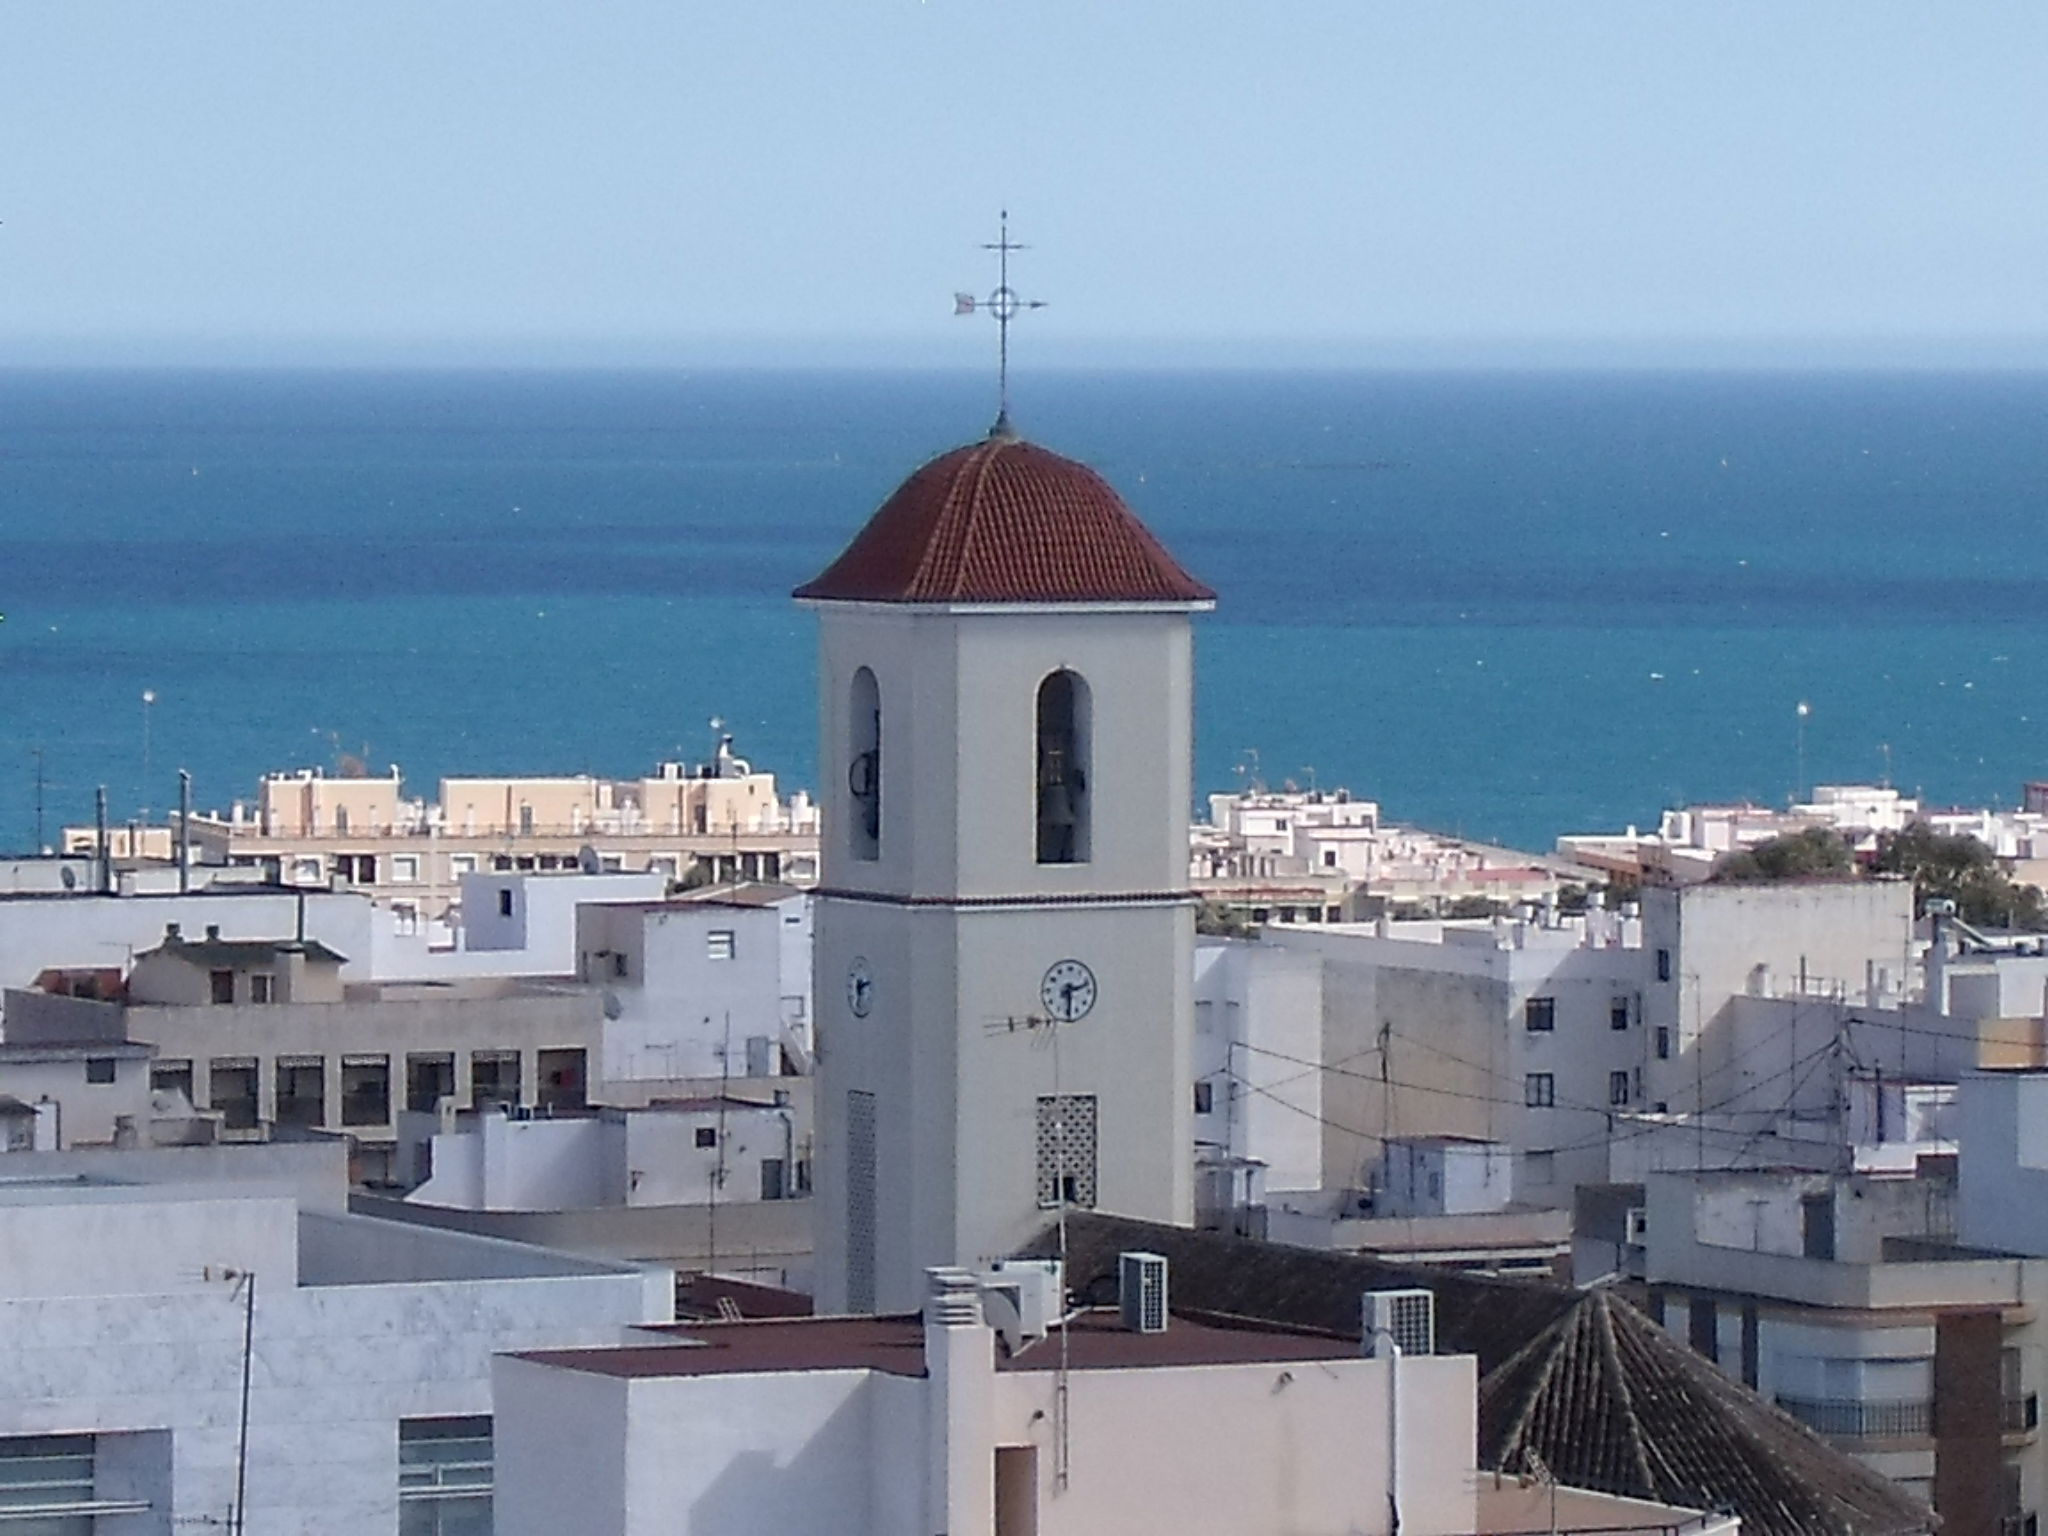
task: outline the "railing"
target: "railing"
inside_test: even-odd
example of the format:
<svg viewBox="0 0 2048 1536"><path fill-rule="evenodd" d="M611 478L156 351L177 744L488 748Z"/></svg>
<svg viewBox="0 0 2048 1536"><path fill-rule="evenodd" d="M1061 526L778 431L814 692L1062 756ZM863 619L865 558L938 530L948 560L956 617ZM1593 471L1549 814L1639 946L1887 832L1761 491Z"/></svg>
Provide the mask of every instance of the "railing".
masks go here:
<svg viewBox="0 0 2048 1536"><path fill-rule="evenodd" d="M1821 1435L1845 1439L1881 1438L1886 1439L1924 1438L1932 1435L1933 1407L1931 1400L1874 1401L1854 1399L1808 1399L1781 1395L1777 1399L1778 1405Z"/></svg>
<svg viewBox="0 0 2048 1536"><path fill-rule="evenodd" d="M2000 1517L1999 1536L2038 1536L2037 1514L2029 1512L2020 1514L2011 1514Z"/></svg>
<svg viewBox="0 0 2048 1536"><path fill-rule="evenodd" d="M2005 1397L2003 1408L2003 1428L2006 1433L2021 1433L2037 1429L2039 1424L2038 1396L2033 1393Z"/></svg>

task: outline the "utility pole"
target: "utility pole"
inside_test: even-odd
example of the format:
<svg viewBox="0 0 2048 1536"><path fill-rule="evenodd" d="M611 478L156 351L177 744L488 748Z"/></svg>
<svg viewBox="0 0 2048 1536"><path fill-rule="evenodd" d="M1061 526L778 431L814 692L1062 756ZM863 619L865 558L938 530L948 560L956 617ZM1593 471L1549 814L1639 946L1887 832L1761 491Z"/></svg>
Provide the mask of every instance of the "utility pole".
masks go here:
<svg viewBox="0 0 2048 1536"><path fill-rule="evenodd" d="M45 750L41 745L32 749L35 762L35 849L39 854L46 850L44 797L45 793Z"/></svg>

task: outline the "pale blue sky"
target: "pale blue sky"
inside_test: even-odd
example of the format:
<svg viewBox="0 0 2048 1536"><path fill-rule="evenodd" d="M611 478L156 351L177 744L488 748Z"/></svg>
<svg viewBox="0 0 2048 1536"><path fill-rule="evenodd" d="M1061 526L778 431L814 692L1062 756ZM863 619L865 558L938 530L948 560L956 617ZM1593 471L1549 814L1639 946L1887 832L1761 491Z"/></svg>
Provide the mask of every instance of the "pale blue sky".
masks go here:
<svg viewBox="0 0 2048 1536"><path fill-rule="evenodd" d="M1054 301L1027 343L1040 358L1372 361L1419 353L1505 358L1584 341L1592 354L1858 353L2048 358L2048 7L2039 0L1546 0L1042 0L590 0L0 0L0 361L218 359L977 361L987 327L948 317L951 291L994 283L979 251L1004 202L1032 250L1017 285Z"/></svg>

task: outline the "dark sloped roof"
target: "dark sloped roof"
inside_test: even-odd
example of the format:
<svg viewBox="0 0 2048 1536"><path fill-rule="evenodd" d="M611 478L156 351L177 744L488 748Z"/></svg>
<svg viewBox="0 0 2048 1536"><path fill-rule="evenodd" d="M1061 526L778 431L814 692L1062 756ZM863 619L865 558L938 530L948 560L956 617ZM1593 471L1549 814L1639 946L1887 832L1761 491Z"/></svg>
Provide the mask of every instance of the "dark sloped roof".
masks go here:
<svg viewBox="0 0 2048 1536"><path fill-rule="evenodd" d="M1690 1507L1729 1507L1741 1513L1744 1532L1760 1536L1914 1536L1935 1526L1931 1510L1693 1352L1624 1299L1602 1289L1583 1292L1568 1312L1480 1381L1480 1459L1504 1472L1547 1474L1566 1484Z"/></svg>
<svg viewBox="0 0 2048 1536"><path fill-rule="evenodd" d="M878 602L994 603L1063 602L1208 602L1215 594L1186 573L1101 476L1085 466L1009 435L993 434L988 439L942 455L913 472L823 573L794 592L798 598Z"/></svg>
<svg viewBox="0 0 2048 1536"><path fill-rule="evenodd" d="M1569 1486L1696 1508L1730 1508L1741 1515L1746 1536L1920 1536L1938 1524L1930 1510L1697 1355L1616 1294L1535 1280L1470 1275L1087 1213L1067 1218L1068 1287L1098 1300L1114 1293L1118 1254L1135 1248L1168 1258L1172 1306L1225 1312L1358 1337L1363 1290L1419 1286L1435 1293L1438 1350L1476 1355L1479 1372L1479 1461L1487 1469L1548 1475ZM1030 1247L1035 1254L1057 1253L1057 1235L1049 1230Z"/></svg>
<svg viewBox="0 0 2048 1536"><path fill-rule="evenodd" d="M1134 1249L1159 1253L1169 1260L1171 1305L1319 1329L1350 1338L1359 1336L1362 1290L1425 1286L1436 1294L1438 1346L1446 1352L1475 1354L1482 1374L1501 1363L1569 1310L1577 1293L1545 1282L1471 1276L1355 1255L1293 1247L1091 1213L1073 1213L1068 1218L1068 1287L1098 1302L1114 1299L1119 1253ZM1033 1254L1057 1253L1057 1236L1049 1231L1031 1246Z"/></svg>
<svg viewBox="0 0 2048 1536"><path fill-rule="evenodd" d="M195 965L210 968L235 968L272 963L280 956L296 952L315 963L345 964L347 959L318 940L263 940L167 938L153 953L163 953Z"/></svg>

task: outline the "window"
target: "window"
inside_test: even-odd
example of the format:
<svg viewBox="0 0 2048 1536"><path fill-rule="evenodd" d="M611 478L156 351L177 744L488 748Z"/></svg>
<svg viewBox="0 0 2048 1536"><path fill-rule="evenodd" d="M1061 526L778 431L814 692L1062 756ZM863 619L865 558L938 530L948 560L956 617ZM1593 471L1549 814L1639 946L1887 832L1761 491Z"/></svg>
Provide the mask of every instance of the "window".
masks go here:
<svg viewBox="0 0 2048 1536"><path fill-rule="evenodd" d="M1614 995L1610 1003L1610 1030L1623 1031L1630 1027L1632 1012L1632 999L1626 995Z"/></svg>
<svg viewBox="0 0 2048 1536"><path fill-rule="evenodd" d="M1525 1029L1530 1032L1549 1032L1555 1030L1555 999L1548 997L1532 997L1525 1002Z"/></svg>
<svg viewBox="0 0 2048 1536"><path fill-rule="evenodd" d="M847 789L854 813L849 817L852 857L865 861L879 858L882 820L882 727L878 685L874 672L863 665L853 676L849 695Z"/></svg>
<svg viewBox="0 0 2048 1536"><path fill-rule="evenodd" d="M1658 1026L1655 1031L1655 1055L1658 1060L1669 1060L1671 1055L1671 1029L1667 1026Z"/></svg>
<svg viewBox="0 0 2048 1536"><path fill-rule="evenodd" d="M704 1126L696 1128L694 1134L694 1146L700 1149L716 1148L718 1139L715 1127Z"/></svg>
<svg viewBox="0 0 2048 1536"><path fill-rule="evenodd" d="M1037 1098L1037 1203L1044 1209L1064 1204L1093 1209L1096 1202L1097 1130L1097 1097L1069 1094Z"/></svg>
<svg viewBox="0 0 2048 1536"><path fill-rule="evenodd" d="M786 1164L783 1158L762 1158L760 1165L761 1198L765 1201L789 1198L785 1171Z"/></svg>
<svg viewBox="0 0 2048 1536"><path fill-rule="evenodd" d="M1322 853L1322 865L1326 868L1336 868L1338 860L1338 855L1336 849L1324 849Z"/></svg>
<svg viewBox="0 0 2048 1536"><path fill-rule="evenodd" d="M211 1002L218 1005L234 1003L234 972L230 969L216 969L209 972L210 994Z"/></svg>
<svg viewBox="0 0 2048 1536"><path fill-rule="evenodd" d="M417 855L393 855L391 862L391 878L394 883L412 883L419 879L419 863Z"/></svg>
<svg viewBox="0 0 2048 1536"><path fill-rule="evenodd" d="M105 1085L115 1083L117 1074L117 1060L112 1057L88 1057L85 1063L85 1081L89 1084Z"/></svg>
<svg viewBox="0 0 2048 1536"><path fill-rule="evenodd" d="M1554 1076L1550 1073L1529 1073L1525 1078L1525 1106L1546 1108L1554 1106Z"/></svg>
<svg viewBox="0 0 2048 1536"><path fill-rule="evenodd" d="M295 883L304 884L318 884L324 877L324 865L319 857L298 857L293 862L293 878Z"/></svg>
<svg viewBox="0 0 2048 1536"><path fill-rule="evenodd" d="M406 1059L406 1107L410 1112L434 1113L443 1098L452 1097L454 1092L454 1057L450 1054L409 1054Z"/></svg>
<svg viewBox="0 0 2048 1536"><path fill-rule="evenodd" d="M516 1106L520 1101L521 1076L518 1052L499 1050L484 1050L473 1053L471 1065L471 1102L474 1107L483 1108L496 1104Z"/></svg>
<svg viewBox="0 0 2048 1536"><path fill-rule="evenodd" d="M342 1066L342 1123L346 1126L376 1126L388 1123L391 1119L389 1057L384 1055L344 1056Z"/></svg>
<svg viewBox="0 0 2048 1536"><path fill-rule="evenodd" d="M409 902L393 902L392 910L395 934L400 937L410 937L417 936L419 929L419 909L416 903Z"/></svg>
<svg viewBox="0 0 2048 1536"><path fill-rule="evenodd" d="M321 1126L325 1120L325 1082L324 1059L320 1057L291 1056L278 1058L275 1075L275 1121L280 1124L313 1127Z"/></svg>
<svg viewBox="0 0 2048 1536"><path fill-rule="evenodd" d="M347 834L350 828L350 820L348 811L345 806L337 806L334 811L333 818L333 829L338 834Z"/></svg>
<svg viewBox="0 0 2048 1536"><path fill-rule="evenodd" d="M1037 787L1037 862L1044 864L1086 863L1090 857L1090 823L1088 789L1089 753L1089 691L1082 677L1063 669L1048 676L1040 686L1037 699L1036 781Z"/></svg>
<svg viewBox="0 0 2048 1536"><path fill-rule="evenodd" d="M449 868L452 877L459 877L477 872L477 857L472 854L455 854L449 856Z"/></svg>
<svg viewBox="0 0 2048 1536"><path fill-rule="evenodd" d="M1625 1106L1631 1101L1631 1082L1629 1073L1625 1070L1616 1070L1609 1073L1608 1097L1610 1106Z"/></svg>
<svg viewBox="0 0 2048 1536"><path fill-rule="evenodd" d="M188 1103L192 1101L193 1087L192 1061L159 1059L150 1066L151 1092L182 1094Z"/></svg>
<svg viewBox="0 0 2048 1536"><path fill-rule="evenodd" d="M707 934L707 959L714 961L729 961L736 957L736 934L734 930L726 929L712 929Z"/></svg>
<svg viewBox="0 0 2048 1536"><path fill-rule="evenodd" d="M535 816L533 808L530 804L522 804L519 808L519 832L524 835L532 835L535 830Z"/></svg>
<svg viewBox="0 0 2048 1536"><path fill-rule="evenodd" d="M467 1416L399 1421L399 1536L490 1536L492 1523L493 1449L490 1416Z"/></svg>
<svg viewBox="0 0 2048 1536"><path fill-rule="evenodd" d="M259 1004L268 1004L274 1001L275 977L270 973L253 973L250 978L251 1002Z"/></svg>
<svg viewBox="0 0 2048 1536"><path fill-rule="evenodd" d="M1668 948L1658 948L1655 953L1656 979L1660 982L1669 982L1672 978L1672 969L1671 954Z"/></svg>
<svg viewBox="0 0 2048 1536"><path fill-rule="evenodd" d="M1213 1084L1208 1081L1198 1081L1193 1086L1193 1103L1194 1113L1206 1115L1213 1112Z"/></svg>
<svg viewBox="0 0 2048 1536"><path fill-rule="evenodd" d="M587 1106L586 1089L587 1060L584 1049L573 1047L541 1049L537 1054L538 1105L551 1110L570 1111L581 1110Z"/></svg>
<svg viewBox="0 0 2048 1536"><path fill-rule="evenodd" d="M90 1435L17 1436L0 1439L0 1523L27 1536L88 1536L94 1529L101 1502L95 1498L95 1438ZM33 1506L39 1514L7 1516Z"/></svg>
<svg viewBox="0 0 2048 1536"><path fill-rule="evenodd" d="M214 1059L209 1064L209 1108L222 1113L225 1128L231 1130L250 1130L258 1125L258 1103L257 1063L250 1059Z"/></svg>
<svg viewBox="0 0 2048 1536"><path fill-rule="evenodd" d="M509 887L501 887L497 893L498 914L502 917L510 918L513 913L513 890Z"/></svg>

